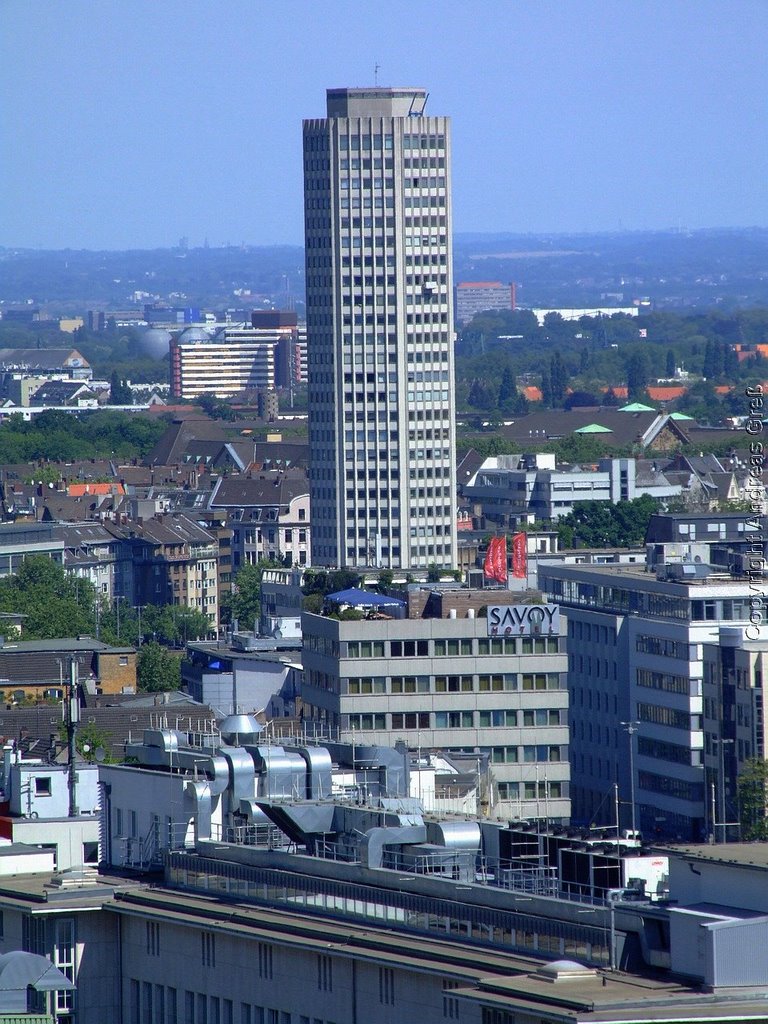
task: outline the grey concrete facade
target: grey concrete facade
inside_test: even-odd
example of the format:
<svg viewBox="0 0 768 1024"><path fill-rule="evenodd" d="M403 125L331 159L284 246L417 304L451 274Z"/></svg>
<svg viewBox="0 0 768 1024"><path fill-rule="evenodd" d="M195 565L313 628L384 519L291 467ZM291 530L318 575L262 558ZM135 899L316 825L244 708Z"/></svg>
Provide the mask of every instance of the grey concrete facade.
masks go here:
<svg viewBox="0 0 768 1024"><path fill-rule="evenodd" d="M425 117L426 91L419 89L330 89L326 118L304 121L306 280L313 562L322 565L402 568L456 565L455 512L451 197L450 184L450 127L447 117Z"/></svg>
<svg viewBox="0 0 768 1024"><path fill-rule="evenodd" d="M410 748L439 749L489 754L496 785L495 815L566 820L570 817L568 750L568 699L565 680L566 659L559 637L488 637L485 618L342 621L306 613L301 617L304 646L303 704L306 719L348 741L391 744L401 738Z"/></svg>

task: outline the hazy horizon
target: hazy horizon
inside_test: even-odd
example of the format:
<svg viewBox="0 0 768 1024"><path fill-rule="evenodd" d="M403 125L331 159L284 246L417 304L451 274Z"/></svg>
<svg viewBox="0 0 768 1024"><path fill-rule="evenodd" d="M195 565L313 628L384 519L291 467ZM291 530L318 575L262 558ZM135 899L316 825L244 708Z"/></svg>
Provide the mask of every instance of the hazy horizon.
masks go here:
<svg viewBox="0 0 768 1024"><path fill-rule="evenodd" d="M608 5L600 0L529 3L518 0L491 0L479 6L453 0L391 0L375 8L337 0L320 7L302 0L271 5L232 0L221 6L206 1L78 0L68 5L30 5L22 0L5 0L0 12L5 58L0 68L3 186L0 202L0 246L7 249L116 251L175 247L184 236L192 247L302 245L303 236L301 118L324 116L326 87L372 83L377 63L379 85L421 85L431 91L427 111L453 118L453 224L456 234L555 235L746 229L768 226L768 144L766 136L768 5L760 0L634 0L631 5Z"/></svg>

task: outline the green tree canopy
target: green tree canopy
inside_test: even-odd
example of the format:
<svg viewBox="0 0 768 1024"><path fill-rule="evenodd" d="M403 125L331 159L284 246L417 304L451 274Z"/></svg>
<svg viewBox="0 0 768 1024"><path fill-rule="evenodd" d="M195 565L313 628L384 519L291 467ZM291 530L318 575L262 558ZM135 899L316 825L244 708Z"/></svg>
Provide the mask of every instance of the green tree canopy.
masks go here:
<svg viewBox="0 0 768 1024"><path fill-rule="evenodd" d="M252 629L259 618L260 608L261 583L264 571L271 568L282 568L282 562L261 558L257 563L244 565L237 573L231 593L226 601L222 602L221 615L223 621L233 623L236 619L242 629Z"/></svg>
<svg viewBox="0 0 768 1024"><path fill-rule="evenodd" d="M749 841L768 841L768 761L758 758L752 758L745 762L738 780L738 788L742 839Z"/></svg>
<svg viewBox="0 0 768 1024"><path fill-rule="evenodd" d="M557 521L557 527L564 545L579 544L586 547L629 547L643 543L651 515L658 510L658 500L645 495L631 501L611 502L584 501L574 503L573 512Z"/></svg>
<svg viewBox="0 0 768 1024"><path fill-rule="evenodd" d="M92 632L94 627L95 591L93 585L87 580L69 575L59 564L44 556L34 556L24 559L16 574L0 578L0 611L24 614L23 632L26 639L46 639L75 636Z"/></svg>
<svg viewBox="0 0 768 1024"><path fill-rule="evenodd" d="M139 689L148 692L157 692L174 690L179 688L181 684L180 656L169 651L154 641L142 646L137 657L137 677Z"/></svg>

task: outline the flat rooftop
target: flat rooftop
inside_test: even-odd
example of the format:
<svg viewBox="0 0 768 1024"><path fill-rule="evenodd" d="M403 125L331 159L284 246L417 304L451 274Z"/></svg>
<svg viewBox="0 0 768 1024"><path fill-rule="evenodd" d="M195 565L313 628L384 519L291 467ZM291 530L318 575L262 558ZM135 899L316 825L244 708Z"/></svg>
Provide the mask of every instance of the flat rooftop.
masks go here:
<svg viewBox="0 0 768 1024"><path fill-rule="evenodd" d="M750 868L768 869L768 843L754 842L752 843L737 843L681 845L659 847L656 852L674 855L689 860L740 866Z"/></svg>

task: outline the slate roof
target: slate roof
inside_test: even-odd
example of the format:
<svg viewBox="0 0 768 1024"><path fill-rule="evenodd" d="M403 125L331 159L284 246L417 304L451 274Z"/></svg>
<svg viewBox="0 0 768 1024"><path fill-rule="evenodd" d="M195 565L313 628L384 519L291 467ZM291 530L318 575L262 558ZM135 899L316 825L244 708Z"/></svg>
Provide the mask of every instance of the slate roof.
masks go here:
<svg viewBox="0 0 768 1024"><path fill-rule="evenodd" d="M81 713L81 727L92 726L108 734L112 757L123 759L125 742L130 738L135 740L141 737L144 729L161 727L196 732L200 724L216 720L216 713L207 705L200 705L184 694L181 702L163 703L163 695L154 694L150 704L139 695L135 700L122 703L106 704L106 697L87 697L93 706L86 706ZM23 708L0 708L0 737L18 740L25 735L24 746L39 757L51 747L51 737L57 740L62 719L60 705L43 705Z"/></svg>
<svg viewBox="0 0 768 1024"><path fill-rule="evenodd" d="M307 468L309 464L309 446L307 442L265 442L255 441L253 445L253 464L260 469L286 468L295 467Z"/></svg>
<svg viewBox="0 0 768 1024"><path fill-rule="evenodd" d="M309 494L309 486L307 474L303 469L290 469L283 472L276 470L256 473L246 476L237 476L222 478L215 487L209 502L209 508L225 508L288 506L291 501L298 497Z"/></svg>
<svg viewBox="0 0 768 1024"><path fill-rule="evenodd" d="M480 455L475 449L469 449L461 459L458 464L456 473L457 487L460 495L464 485L468 484L479 470L485 460L484 456Z"/></svg>
<svg viewBox="0 0 768 1024"><path fill-rule="evenodd" d="M55 380L46 382L36 389L30 400L30 406L35 407L46 405L66 405L76 399L85 398L96 399L96 394L81 381L59 381Z"/></svg>
<svg viewBox="0 0 768 1024"><path fill-rule="evenodd" d="M571 410L550 409L532 412L518 418L510 424L499 427L497 433L517 442L525 449L529 446L561 439L569 436L578 430L596 423L610 430L611 434L600 435L602 440L613 447L628 447L648 443L647 438L652 435L654 427L668 424L684 441L688 432L688 424L684 433L679 424L656 412L622 412L612 407L597 408L575 408Z"/></svg>
<svg viewBox="0 0 768 1024"><path fill-rule="evenodd" d="M222 444L226 437L224 428L220 423L207 417L174 419L155 446L144 459L144 464L148 466L157 464L165 466L182 463L190 445L202 440L217 441Z"/></svg>

